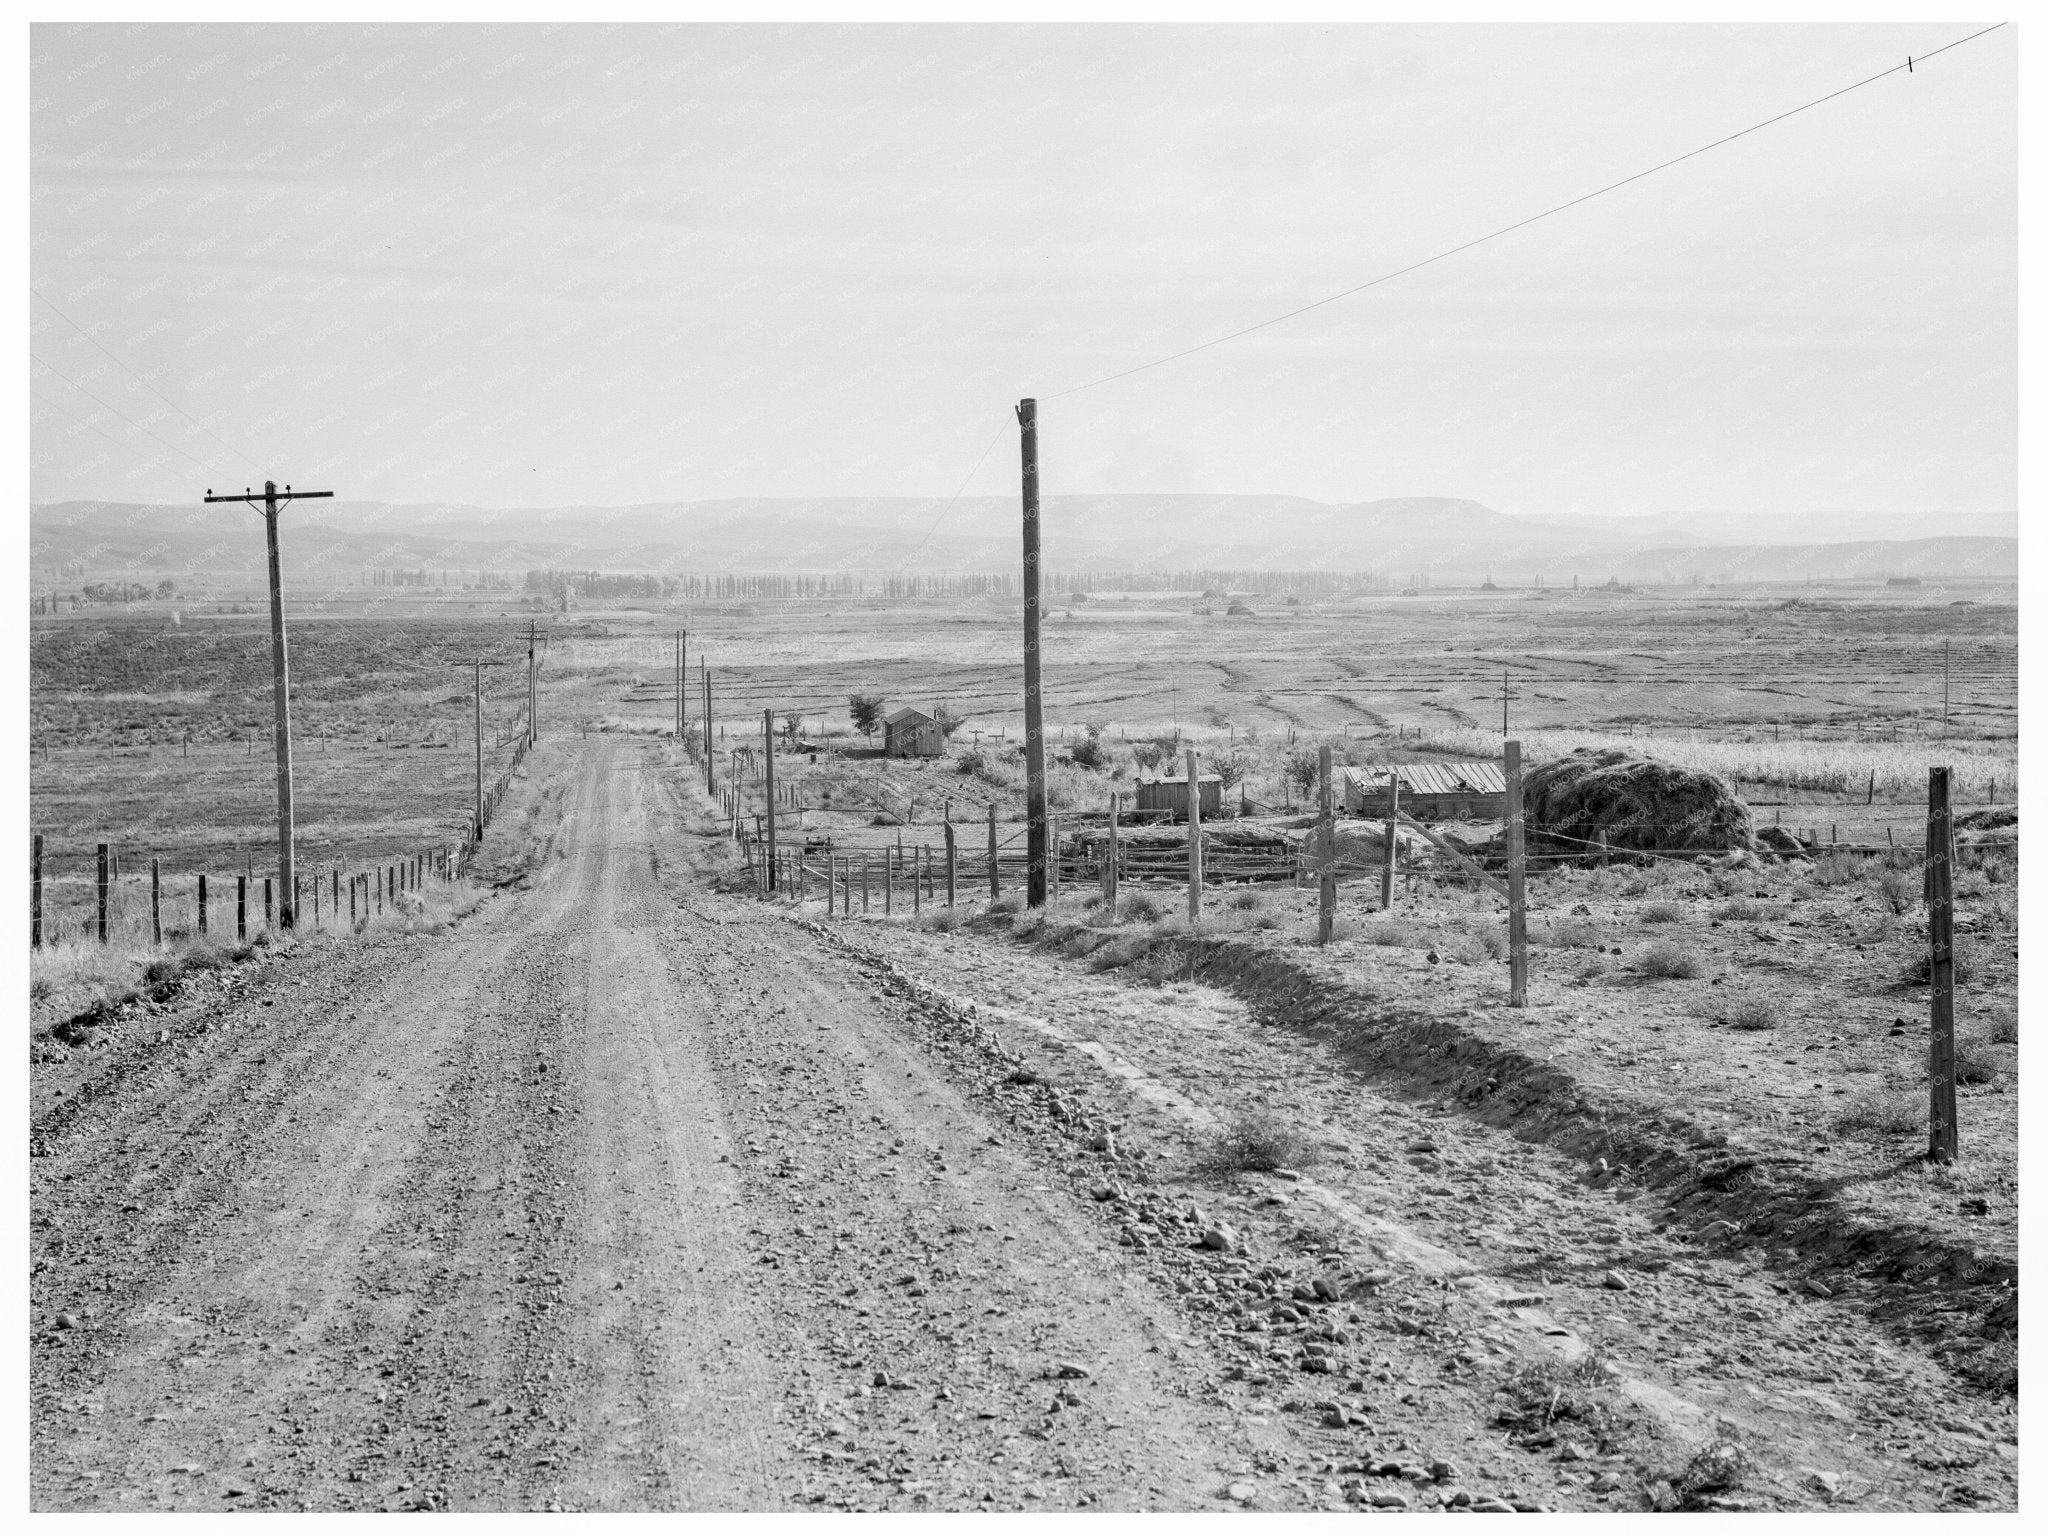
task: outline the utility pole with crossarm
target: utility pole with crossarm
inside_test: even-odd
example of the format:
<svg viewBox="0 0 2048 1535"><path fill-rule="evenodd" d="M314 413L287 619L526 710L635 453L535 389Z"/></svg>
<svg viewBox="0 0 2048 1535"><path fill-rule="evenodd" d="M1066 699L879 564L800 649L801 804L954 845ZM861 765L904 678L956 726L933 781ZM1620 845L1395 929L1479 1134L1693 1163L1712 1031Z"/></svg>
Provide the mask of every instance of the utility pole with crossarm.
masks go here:
<svg viewBox="0 0 2048 1535"><path fill-rule="evenodd" d="M294 492L288 484L281 493L275 483L267 480L260 499L266 527L268 575L273 649L274 699L274 729L278 807L279 881L282 894L279 926L288 931L295 927L294 875L295 869L292 769L289 711L289 679L287 645L282 603L278 534L278 517L281 504L297 499L332 498L333 492ZM245 488L243 495L214 495L209 488L205 497L207 503L236 501L258 506L257 494Z"/></svg>

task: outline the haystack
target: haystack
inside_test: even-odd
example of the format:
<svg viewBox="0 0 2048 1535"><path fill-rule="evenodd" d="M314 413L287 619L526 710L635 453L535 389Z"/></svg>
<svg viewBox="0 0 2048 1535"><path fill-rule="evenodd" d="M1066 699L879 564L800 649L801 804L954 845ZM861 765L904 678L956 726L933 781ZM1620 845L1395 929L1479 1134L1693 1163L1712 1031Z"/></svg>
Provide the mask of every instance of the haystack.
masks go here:
<svg viewBox="0 0 2048 1535"><path fill-rule="evenodd" d="M1726 779L1620 749L1580 749L1535 767L1524 776L1524 822L1531 841L1557 843L1562 851L1586 851L1581 844L1597 841L1604 830L1607 843L1616 849L1679 851L1750 849L1756 844L1751 812Z"/></svg>

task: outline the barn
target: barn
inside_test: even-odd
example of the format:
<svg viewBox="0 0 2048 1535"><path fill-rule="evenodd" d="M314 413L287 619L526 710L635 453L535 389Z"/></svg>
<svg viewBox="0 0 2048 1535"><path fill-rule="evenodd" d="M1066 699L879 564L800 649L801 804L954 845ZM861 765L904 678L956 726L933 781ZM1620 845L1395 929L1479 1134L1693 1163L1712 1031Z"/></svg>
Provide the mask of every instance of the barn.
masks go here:
<svg viewBox="0 0 2048 1535"><path fill-rule="evenodd" d="M1492 761L1453 761L1399 764L1392 767L1346 768L1343 777L1344 808L1350 814L1385 817L1387 810L1387 777L1390 770L1400 779L1400 808L1420 821L1497 820L1505 817L1506 787L1503 764Z"/></svg>
<svg viewBox="0 0 2048 1535"><path fill-rule="evenodd" d="M1140 778L1136 780L1136 808L1139 813L1160 813L1172 820L1186 820L1188 806L1187 781L1184 774L1180 777ZM1199 803L1203 817L1220 817L1222 806L1222 781L1219 775L1204 774L1199 777Z"/></svg>
<svg viewBox="0 0 2048 1535"><path fill-rule="evenodd" d="M945 750L945 738L937 718L922 711L906 706L884 717L884 754L890 757L943 757Z"/></svg>

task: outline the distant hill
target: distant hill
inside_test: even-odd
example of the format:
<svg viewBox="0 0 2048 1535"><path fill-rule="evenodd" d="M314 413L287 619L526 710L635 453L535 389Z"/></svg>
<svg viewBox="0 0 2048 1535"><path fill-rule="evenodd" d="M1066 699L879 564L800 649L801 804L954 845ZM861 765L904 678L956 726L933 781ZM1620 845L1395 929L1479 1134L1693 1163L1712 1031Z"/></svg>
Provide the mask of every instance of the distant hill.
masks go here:
<svg viewBox="0 0 2048 1535"><path fill-rule="evenodd" d="M2017 538L1983 533L1975 524L1998 519L1956 519L1909 539L1815 537L1843 526L1846 517L1697 519L1699 528L1768 526L1774 534L1804 534L1802 543L1755 536L1715 539L1659 518L1511 517L1469 500L1420 496L1337 506L1283 495L1159 495L1049 496L1043 509L1046 560L1055 569L1340 569L1456 578L1650 580L1698 571L1737 578L2016 573ZM499 511L457 504L301 503L284 513L286 563L293 580L343 580L364 567L518 571L540 567L657 572L1013 569L1019 558L1019 513L1014 497L976 497L949 504L937 498L778 498ZM239 506L65 502L31 507L30 559L37 582L261 570L261 517Z"/></svg>

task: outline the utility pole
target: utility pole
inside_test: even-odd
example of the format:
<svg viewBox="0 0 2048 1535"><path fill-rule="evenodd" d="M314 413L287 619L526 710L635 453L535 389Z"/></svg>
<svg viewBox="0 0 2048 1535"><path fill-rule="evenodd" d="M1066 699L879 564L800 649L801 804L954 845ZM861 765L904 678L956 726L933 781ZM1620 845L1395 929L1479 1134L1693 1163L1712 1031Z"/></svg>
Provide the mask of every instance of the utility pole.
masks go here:
<svg viewBox="0 0 2048 1535"><path fill-rule="evenodd" d="M688 657L690 642L690 629L679 627L676 631L676 745L682 745L682 723L688 714L682 705L682 680L690 668Z"/></svg>
<svg viewBox="0 0 2048 1535"><path fill-rule="evenodd" d="M1943 707L1942 718L1944 739L1950 728L1951 669L1950 665L1951 649L1951 641L1944 639L1944 670Z"/></svg>
<svg viewBox="0 0 2048 1535"><path fill-rule="evenodd" d="M484 829L483 791L483 739L481 697L481 658L473 661L473 696L475 751L475 791L473 815L473 842L480 845Z"/></svg>
<svg viewBox="0 0 2048 1535"><path fill-rule="evenodd" d="M293 492L288 484L281 493L274 482L266 481L261 503L265 520L272 635L274 695L274 730L278 807L279 877L284 890L281 925L287 931L296 925L291 893L295 865L291 749L290 744L288 655L282 603L278 534L279 505L297 499L332 498L333 492ZM242 496L214 496L209 487L205 499L206 503L237 501L256 506L256 495L246 488Z"/></svg>
<svg viewBox="0 0 2048 1535"><path fill-rule="evenodd" d="M1027 782L1027 906L1042 907L1047 900L1047 790L1042 716L1040 638L1040 523L1036 399L1026 398L1017 407L1021 445L1024 629L1025 718Z"/></svg>
<svg viewBox="0 0 2048 1535"><path fill-rule="evenodd" d="M1502 709L1502 734L1504 739L1508 736L1509 728L1509 669L1504 665L1503 676Z"/></svg>
<svg viewBox="0 0 2048 1535"><path fill-rule="evenodd" d="M777 838L777 819L775 798L773 726L773 708L763 708L764 795L767 803L766 826L767 877L766 886L771 893L777 889L776 866Z"/></svg>
<svg viewBox="0 0 2048 1535"><path fill-rule="evenodd" d="M707 665L700 656L700 668L702 687L702 724L704 735L704 755L707 793L715 791L715 772L713 758L711 687Z"/></svg>
<svg viewBox="0 0 2048 1535"><path fill-rule="evenodd" d="M527 740L529 747L538 741L537 719L537 658L536 654L537 622L530 619L528 641L528 679Z"/></svg>

